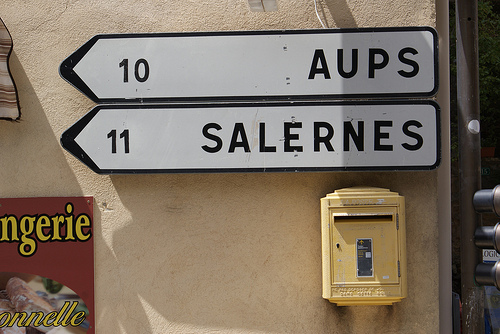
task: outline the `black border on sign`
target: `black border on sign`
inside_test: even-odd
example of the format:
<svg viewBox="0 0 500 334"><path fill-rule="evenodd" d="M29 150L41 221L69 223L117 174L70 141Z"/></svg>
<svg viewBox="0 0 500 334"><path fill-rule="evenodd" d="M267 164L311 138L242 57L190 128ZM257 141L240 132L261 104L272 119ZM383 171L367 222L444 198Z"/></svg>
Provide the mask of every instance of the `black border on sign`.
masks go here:
<svg viewBox="0 0 500 334"><path fill-rule="evenodd" d="M106 34L95 35L62 62L59 68L60 76L77 89L96 103L139 103L148 102L152 103L183 102L220 101L272 101L301 100L364 98L403 98L432 97L437 93L439 84L438 41L438 35L434 28L426 26L418 27L397 27L363 28L321 29L293 30L234 31L194 32L152 33ZM212 96L140 98L99 98L75 72L74 68L99 39L140 38L180 37L254 35L283 35L357 33L388 32L404 32L407 31L427 31L432 33L433 37L434 71L434 87L430 92L388 93L344 94L302 95L272 95L238 96Z"/></svg>
<svg viewBox="0 0 500 334"><path fill-rule="evenodd" d="M199 173L243 173L266 172L312 172L347 171L423 171L436 169L441 161L441 133L440 110L438 103L433 100L394 100L384 101L378 100L376 101L329 101L303 102L250 103L204 104L141 105L137 104L125 105L116 104L106 105L98 105L90 111L62 134L60 141L62 146L79 160L95 172L99 174L124 174ZM202 108L208 109L213 108L231 108L254 107L312 106L375 105L422 105L423 103L435 107L436 117L436 160L432 165L426 166L382 166L330 167L277 167L267 168L263 167L257 168L214 168L172 169L101 169L74 140L77 136L100 110L107 109L156 109L161 108L165 109Z"/></svg>

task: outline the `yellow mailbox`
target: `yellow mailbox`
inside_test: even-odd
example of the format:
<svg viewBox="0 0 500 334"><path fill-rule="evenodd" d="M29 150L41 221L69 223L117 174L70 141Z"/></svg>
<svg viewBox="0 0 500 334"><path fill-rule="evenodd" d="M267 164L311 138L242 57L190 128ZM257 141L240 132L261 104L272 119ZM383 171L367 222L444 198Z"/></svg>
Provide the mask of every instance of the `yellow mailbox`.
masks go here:
<svg viewBox="0 0 500 334"><path fill-rule="evenodd" d="M354 187L337 190L321 199L322 235L323 293L323 297L331 302L341 306L350 305L390 305L401 300L407 296L406 273L405 214L404 197L387 189L370 187Z"/></svg>

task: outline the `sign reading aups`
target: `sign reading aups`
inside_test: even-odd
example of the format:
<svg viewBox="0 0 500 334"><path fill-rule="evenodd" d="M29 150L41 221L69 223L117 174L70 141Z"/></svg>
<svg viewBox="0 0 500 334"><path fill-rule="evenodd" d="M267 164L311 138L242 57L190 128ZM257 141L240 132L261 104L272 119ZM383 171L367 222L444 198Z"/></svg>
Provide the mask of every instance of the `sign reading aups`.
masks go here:
<svg viewBox="0 0 500 334"><path fill-rule="evenodd" d="M108 34L95 36L62 62L60 69L61 76L96 102L152 102L200 100L297 99L315 99L323 97L398 97L433 96L438 88L437 35L434 29L427 27L399 27L393 28L327 29L317 30L244 31L138 34Z"/></svg>

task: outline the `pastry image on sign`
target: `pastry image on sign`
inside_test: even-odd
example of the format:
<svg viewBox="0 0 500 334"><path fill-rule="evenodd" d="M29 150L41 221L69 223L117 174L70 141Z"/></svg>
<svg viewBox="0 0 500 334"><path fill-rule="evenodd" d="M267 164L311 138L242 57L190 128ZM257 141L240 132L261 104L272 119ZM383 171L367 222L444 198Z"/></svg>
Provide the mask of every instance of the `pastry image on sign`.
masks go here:
<svg viewBox="0 0 500 334"><path fill-rule="evenodd" d="M0 282L0 300L4 309L0 310L0 334L38 334L42 333L59 334L95 334L94 289L93 216L93 198L88 196L78 197L4 198L0 198Z"/></svg>
<svg viewBox="0 0 500 334"><path fill-rule="evenodd" d="M85 321L88 314L88 310L80 297L67 287L51 279L34 275L29 275L22 273L0 273L0 334L64 334L68 333L77 334L86 333L89 324Z"/></svg>
<svg viewBox="0 0 500 334"><path fill-rule="evenodd" d="M11 36L2 20L0 18L0 119L2 118L14 120L20 118L20 113L19 109L17 91L9 69L9 58L13 48L13 44Z"/></svg>

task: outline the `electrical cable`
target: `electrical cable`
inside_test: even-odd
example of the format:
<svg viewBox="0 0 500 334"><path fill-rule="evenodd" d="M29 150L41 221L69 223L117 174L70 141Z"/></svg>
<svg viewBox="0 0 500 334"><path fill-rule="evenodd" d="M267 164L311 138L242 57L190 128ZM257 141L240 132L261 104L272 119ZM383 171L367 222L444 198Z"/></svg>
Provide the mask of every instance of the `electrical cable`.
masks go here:
<svg viewBox="0 0 500 334"><path fill-rule="evenodd" d="M327 28L324 24L320 17L317 6L317 0L314 0L315 9L316 15L323 28Z"/></svg>

